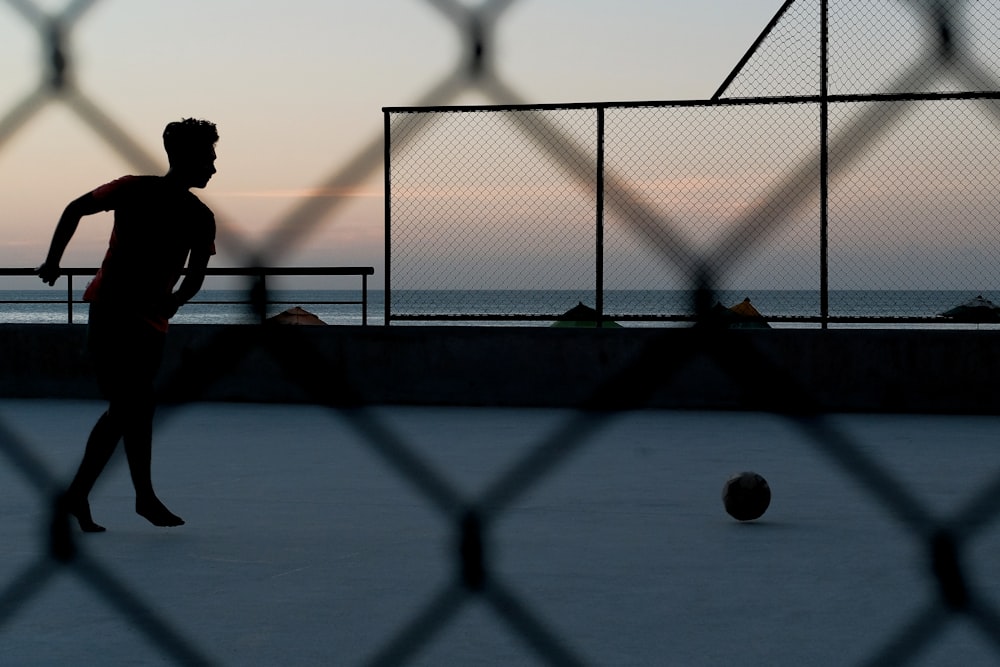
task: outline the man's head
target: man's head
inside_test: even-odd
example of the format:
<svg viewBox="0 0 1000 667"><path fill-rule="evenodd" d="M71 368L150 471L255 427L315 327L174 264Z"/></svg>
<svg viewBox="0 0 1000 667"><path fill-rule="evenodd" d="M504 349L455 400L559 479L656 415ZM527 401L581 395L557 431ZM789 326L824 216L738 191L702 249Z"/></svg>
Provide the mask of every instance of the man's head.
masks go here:
<svg viewBox="0 0 1000 667"><path fill-rule="evenodd" d="M189 118L169 123L164 130L163 135L164 147L168 156L171 176L181 179L185 186L201 188L205 186L216 171L214 164L216 157L214 147L219 138L215 124L209 121Z"/></svg>

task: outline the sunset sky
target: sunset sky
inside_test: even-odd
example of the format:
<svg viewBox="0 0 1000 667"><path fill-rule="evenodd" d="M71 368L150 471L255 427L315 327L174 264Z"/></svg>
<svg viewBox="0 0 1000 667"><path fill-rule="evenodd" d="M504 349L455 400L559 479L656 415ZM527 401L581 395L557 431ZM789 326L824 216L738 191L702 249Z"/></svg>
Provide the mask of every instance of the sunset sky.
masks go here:
<svg viewBox="0 0 1000 667"><path fill-rule="evenodd" d="M245 252L264 242L311 195L337 199L307 234L295 237L287 250L270 259L273 264L375 265L374 287L380 284L383 258L382 160L361 169L365 177L357 188L320 189L368 147L382 143L382 106L415 105L466 61L466 41L444 9L452 3L417 0L250 2L239 0L101 0L87 7L68 33L65 45L75 88L159 164L165 166L159 137L165 122L188 116L209 118L219 125L218 174L201 195L233 233L222 239L217 265L243 265ZM506 4L490 34L497 76L525 103L709 98L780 6L782 0L614 0L522 0ZM40 264L60 211L67 201L117 176L138 171L107 145L71 106L54 97L0 142L0 181L5 205L0 225L0 265L25 267ZM0 122L37 88L46 71L40 37L24 14L32 7L57 16L69 3L57 0L0 2ZM96 265L110 231L110 215L86 219L66 254L64 265ZM498 101L472 89L441 103L486 103Z"/></svg>
<svg viewBox="0 0 1000 667"><path fill-rule="evenodd" d="M69 200L123 174L165 171L160 136L165 123L185 117L207 118L219 124L218 174L201 194L221 221L216 266L247 266L258 253L268 265L373 265L373 289L384 283L383 106L697 100L709 99L782 5L782 0L543 0L410 0L250 2L235 0L0 0L0 195L0 266L33 267L41 263L59 213ZM831 112L831 131L848 135L846 144L833 140L835 226L831 228L831 288L994 289L999 275L1000 241L992 231L997 214L993 163L1000 148L1000 108L993 103L946 102L912 105L899 114L878 112L863 129L851 124L870 108L842 105ZM816 158L817 106L753 111L721 110L691 118L681 113L638 133L618 124L615 146L643 163L627 186L670 183L647 192L676 221L674 241L703 233L702 246L732 231L731 223L771 194L752 185L782 188L782 179ZM842 0L831 4L831 92L884 92L902 72L934 50L935 28L921 19L925 0ZM739 81L732 95L815 94L818 80L816 30L819 0L798 0L752 64L754 76ZM812 210L765 244L751 223L732 232L732 247L756 246L727 261L745 286L770 288L780 270L796 267L779 289L814 289L818 280L816 215ZM958 55L950 72L929 62L924 79L905 82L923 91L1000 89L1000 55L993 37L1000 15L990 3L970 2L956 25ZM63 32L70 87L54 97L44 86L49 64L38 32L46 32L45 15L60 16L69 9L75 17ZM110 214L87 218L67 252L63 266L95 266L101 259L111 227ZM485 7L494 11L483 33L492 86L469 86L469 12ZM631 273L635 288L669 287L655 270ZM549 197L545 223L556 224L563 205ZM558 253L559 243L525 237L518 240L536 253L545 242ZM431 248L450 235L446 225L421 242ZM475 186L479 197L490 200L490 178ZM629 263L628 244L608 253ZM559 271L555 256L538 256L537 261ZM515 284L538 284L527 269ZM850 170L835 161L853 153ZM432 170L449 174L445 159ZM518 230L513 219L495 225ZM678 196L701 207L689 211ZM468 284L458 273L450 284Z"/></svg>

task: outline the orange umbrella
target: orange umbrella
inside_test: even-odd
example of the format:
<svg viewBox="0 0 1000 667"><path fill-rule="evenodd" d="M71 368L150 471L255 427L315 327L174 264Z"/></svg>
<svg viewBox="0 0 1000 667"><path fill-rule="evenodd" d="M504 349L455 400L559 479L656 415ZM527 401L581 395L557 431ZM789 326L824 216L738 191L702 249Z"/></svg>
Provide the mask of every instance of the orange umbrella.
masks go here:
<svg viewBox="0 0 1000 667"><path fill-rule="evenodd" d="M743 317L764 318L761 314L751 303L750 298L745 298L743 302L730 307L731 311Z"/></svg>
<svg viewBox="0 0 1000 667"><path fill-rule="evenodd" d="M713 312L714 316L728 328L771 328L765 318L751 303L749 298L745 298L743 302L728 308L717 302Z"/></svg>

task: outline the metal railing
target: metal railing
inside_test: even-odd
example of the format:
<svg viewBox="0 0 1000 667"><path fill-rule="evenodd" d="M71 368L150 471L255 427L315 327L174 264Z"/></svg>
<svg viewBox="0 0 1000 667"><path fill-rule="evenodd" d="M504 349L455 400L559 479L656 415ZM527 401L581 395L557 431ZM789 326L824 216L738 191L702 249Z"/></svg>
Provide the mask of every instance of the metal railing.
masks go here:
<svg viewBox="0 0 1000 667"><path fill-rule="evenodd" d="M232 300L199 300L193 303L204 305L244 305L252 307L262 323L266 319L267 305L290 305L291 301L273 298L268 290L267 281L268 276L359 276L361 280L361 300L308 300L295 302L307 305L357 305L361 307L362 317L362 326L367 326L368 302L368 277L374 274L374 267L265 267L257 266L250 268L209 267L205 276L249 277L253 282L253 288L245 292L248 298ZM74 304L84 303L75 295L74 276L95 276L97 267L69 267L60 269L67 280L65 299L10 299L0 298L0 304L32 304L65 303L67 310L67 320L71 325L74 320ZM35 275L37 270L29 268L0 268L0 277L22 277Z"/></svg>

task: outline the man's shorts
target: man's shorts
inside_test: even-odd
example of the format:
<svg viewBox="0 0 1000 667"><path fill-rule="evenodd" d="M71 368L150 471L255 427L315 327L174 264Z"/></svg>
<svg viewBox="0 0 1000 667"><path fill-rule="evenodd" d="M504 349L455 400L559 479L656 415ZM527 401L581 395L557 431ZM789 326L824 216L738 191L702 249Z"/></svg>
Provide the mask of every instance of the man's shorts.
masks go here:
<svg viewBox="0 0 1000 667"><path fill-rule="evenodd" d="M165 342L165 333L158 330L140 316L122 309L98 303L91 303L87 331L87 350L95 369L100 390L106 400L151 400L154 381L163 357Z"/></svg>

